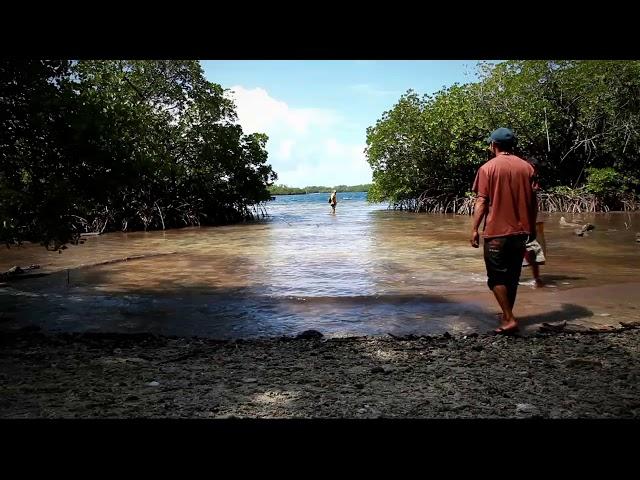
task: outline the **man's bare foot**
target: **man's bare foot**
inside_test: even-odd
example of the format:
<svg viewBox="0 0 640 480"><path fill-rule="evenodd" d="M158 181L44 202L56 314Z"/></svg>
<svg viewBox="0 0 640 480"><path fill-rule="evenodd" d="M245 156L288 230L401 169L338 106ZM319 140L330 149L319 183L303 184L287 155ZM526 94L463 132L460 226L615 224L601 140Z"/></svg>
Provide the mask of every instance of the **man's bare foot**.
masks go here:
<svg viewBox="0 0 640 480"><path fill-rule="evenodd" d="M536 279L535 280L535 288L541 288L545 286L544 282L539 278L538 278Z"/></svg>
<svg viewBox="0 0 640 480"><path fill-rule="evenodd" d="M513 333L519 330L519 328L518 324L515 319L511 321L504 323L503 324L501 320L501 326L497 329L493 331L497 334L508 334Z"/></svg>

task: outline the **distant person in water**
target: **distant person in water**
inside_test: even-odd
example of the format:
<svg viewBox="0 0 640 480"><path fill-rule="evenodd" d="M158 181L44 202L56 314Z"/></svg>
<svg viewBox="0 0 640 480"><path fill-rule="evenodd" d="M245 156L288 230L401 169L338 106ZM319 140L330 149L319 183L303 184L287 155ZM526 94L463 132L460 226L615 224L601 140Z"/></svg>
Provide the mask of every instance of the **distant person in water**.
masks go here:
<svg viewBox="0 0 640 480"><path fill-rule="evenodd" d="M518 323L513 312L526 244L535 239L536 227L537 204L534 189L534 169L532 165L512 153L517 141L512 131L506 128L498 128L488 138L489 148L494 157L479 168L472 189L476 196L470 241L471 247L478 248L480 240L479 228L484 219L484 257L488 279L487 284L492 291L502 311L500 326L494 333L509 334L518 330Z"/></svg>
<svg viewBox="0 0 640 480"><path fill-rule="evenodd" d="M332 209L332 213L336 213L335 212L337 201L337 194L336 190L334 190L331 195L329 199L329 203L331 204Z"/></svg>

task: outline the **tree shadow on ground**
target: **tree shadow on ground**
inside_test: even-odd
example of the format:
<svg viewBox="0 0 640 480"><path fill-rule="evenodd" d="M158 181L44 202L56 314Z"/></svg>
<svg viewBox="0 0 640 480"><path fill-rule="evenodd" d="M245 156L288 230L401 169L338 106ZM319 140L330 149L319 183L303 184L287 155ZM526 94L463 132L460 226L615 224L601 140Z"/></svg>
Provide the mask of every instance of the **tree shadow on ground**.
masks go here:
<svg viewBox="0 0 640 480"><path fill-rule="evenodd" d="M561 310L557 310L540 314L518 317L518 321L521 326L528 326L540 324L563 321L569 321L582 318L591 317L595 314L590 310L582 306L573 304L561 304Z"/></svg>
<svg viewBox="0 0 640 480"><path fill-rule="evenodd" d="M3 329L14 329L34 325L46 330L127 333L150 333L162 335L199 336L219 339L269 337L297 334L307 329L316 329L326 335L383 335L389 333L396 335L481 332L495 328L495 315L489 309L440 295L426 294L404 294L310 297L303 298L263 295L269 285L264 278L256 278L252 285L239 287L217 286L195 281L188 284L164 284L159 288L143 286L110 293L100 289L100 285L110 284L109 271L95 271L91 278L97 287L84 284L82 291L66 287L66 272L59 272L51 276L58 278L54 290L44 288L41 295L14 297L10 295L0 296L0 306L12 311L11 322L2 322ZM557 311L519 318L523 326L594 316L593 312L581 306L567 304ZM550 278L575 278L557 276Z"/></svg>

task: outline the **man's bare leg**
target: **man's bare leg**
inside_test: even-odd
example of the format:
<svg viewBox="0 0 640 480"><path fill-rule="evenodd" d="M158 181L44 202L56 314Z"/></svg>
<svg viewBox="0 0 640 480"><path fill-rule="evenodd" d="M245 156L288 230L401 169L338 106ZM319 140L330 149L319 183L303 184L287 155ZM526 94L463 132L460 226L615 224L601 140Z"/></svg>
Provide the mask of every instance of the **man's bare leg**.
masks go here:
<svg viewBox="0 0 640 480"><path fill-rule="evenodd" d="M518 286L518 280L513 284L506 286L507 290L507 295L509 302L510 309L513 310L515 303L517 294Z"/></svg>
<svg viewBox="0 0 640 480"><path fill-rule="evenodd" d="M539 269L539 265L536 262L532 263L531 262L532 274L534 278L536 288L539 288L544 287L544 284L540 277Z"/></svg>
<svg viewBox="0 0 640 480"><path fill-rule="evenodd" d="M540 277L540 272L539 265L535 262L536 257L534 251L527 251L525 255L526 255L526 259L529 264L530 265L536 288L540 288L545 286Z"/></svg>
<svg viewBox="0 0 640 480"><path fill-rule="evenodd" d="M500 319L500 329L496 330L497 333L498 331L505 332L515 330L518 328L517 321L513 314L507 287L504 285L495 285L492 290L497 301L502 310L502 316Z"/></svg>

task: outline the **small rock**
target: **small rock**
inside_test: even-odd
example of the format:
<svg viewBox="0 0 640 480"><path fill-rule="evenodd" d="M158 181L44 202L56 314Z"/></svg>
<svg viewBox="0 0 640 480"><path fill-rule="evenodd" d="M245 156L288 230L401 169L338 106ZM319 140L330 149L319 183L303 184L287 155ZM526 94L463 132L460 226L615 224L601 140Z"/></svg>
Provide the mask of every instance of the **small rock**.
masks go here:
<svg viewBox="0 0 640 480"><path fill-rule="evenodd" d="M375 367L374 366L371 370L371 373L385 373L385 369L383 367L379 366Z"/></svg>
<svg viewBox="0 0 640 480"><path fill-rule="evenodd" d="M635 328L640 327L640 321L628 322L621 322L623 321L619 322L622 327L627 328Z"/></svg>
<svg viewBox="0 0 640 480"><path fill-rule="evenodd" d="M597 368L602 367L602 363L599 361L580 358L571 358L565 361L566 366L574 368Z"/></svg>
<svg viewBox="0 0 640 480"><path fill-rule="evenodd" d="M311 339L324 337L322 333L316 330L310 329L312 330L307 330L302 332L296 336L296 338L301 339Z"/></svg>
<svg viewBox="0 0 640 480"><path fill-rule="evenodd" d="M539 327L539 331L542 332L561 332L565 330L567 325L566 321L561 322L563 323L557 324L550 324L545 322Z"/></svg>
<svg viewBox="0 0 640 480"><path fill-rule="evenodd" d="M357 383L353 386L355 386L355 388L359 389L363 389L365 385L362 383Z"/></svg>
<svg viewBox="0 0 640 480"><path fill-rule="evenodd" d="M258 379L256 378L246 378L242 380L245 383L257 383L258 381Z"/></svg>
<svg viewBox="0 0 640 480"><path fill-rule="evenodd" d="M24 333L28 333L39 332L41 329L42 328L36 325L29 325L19 329L18 331Z"/></svg>
<svg viewBox="0 0 640 480"><path fill-rule="evenodd" d="M520 403L516 405L516 414L522 416L539 416L541 411L535 406L530 404L524 403Z"/></svg>
<svg viewBox="0 0 640 480"><path fill-rule="evenodd" d="M146 384L148 386L155 387L160 386L160 383L156 381L152 381Z"/></svg>

